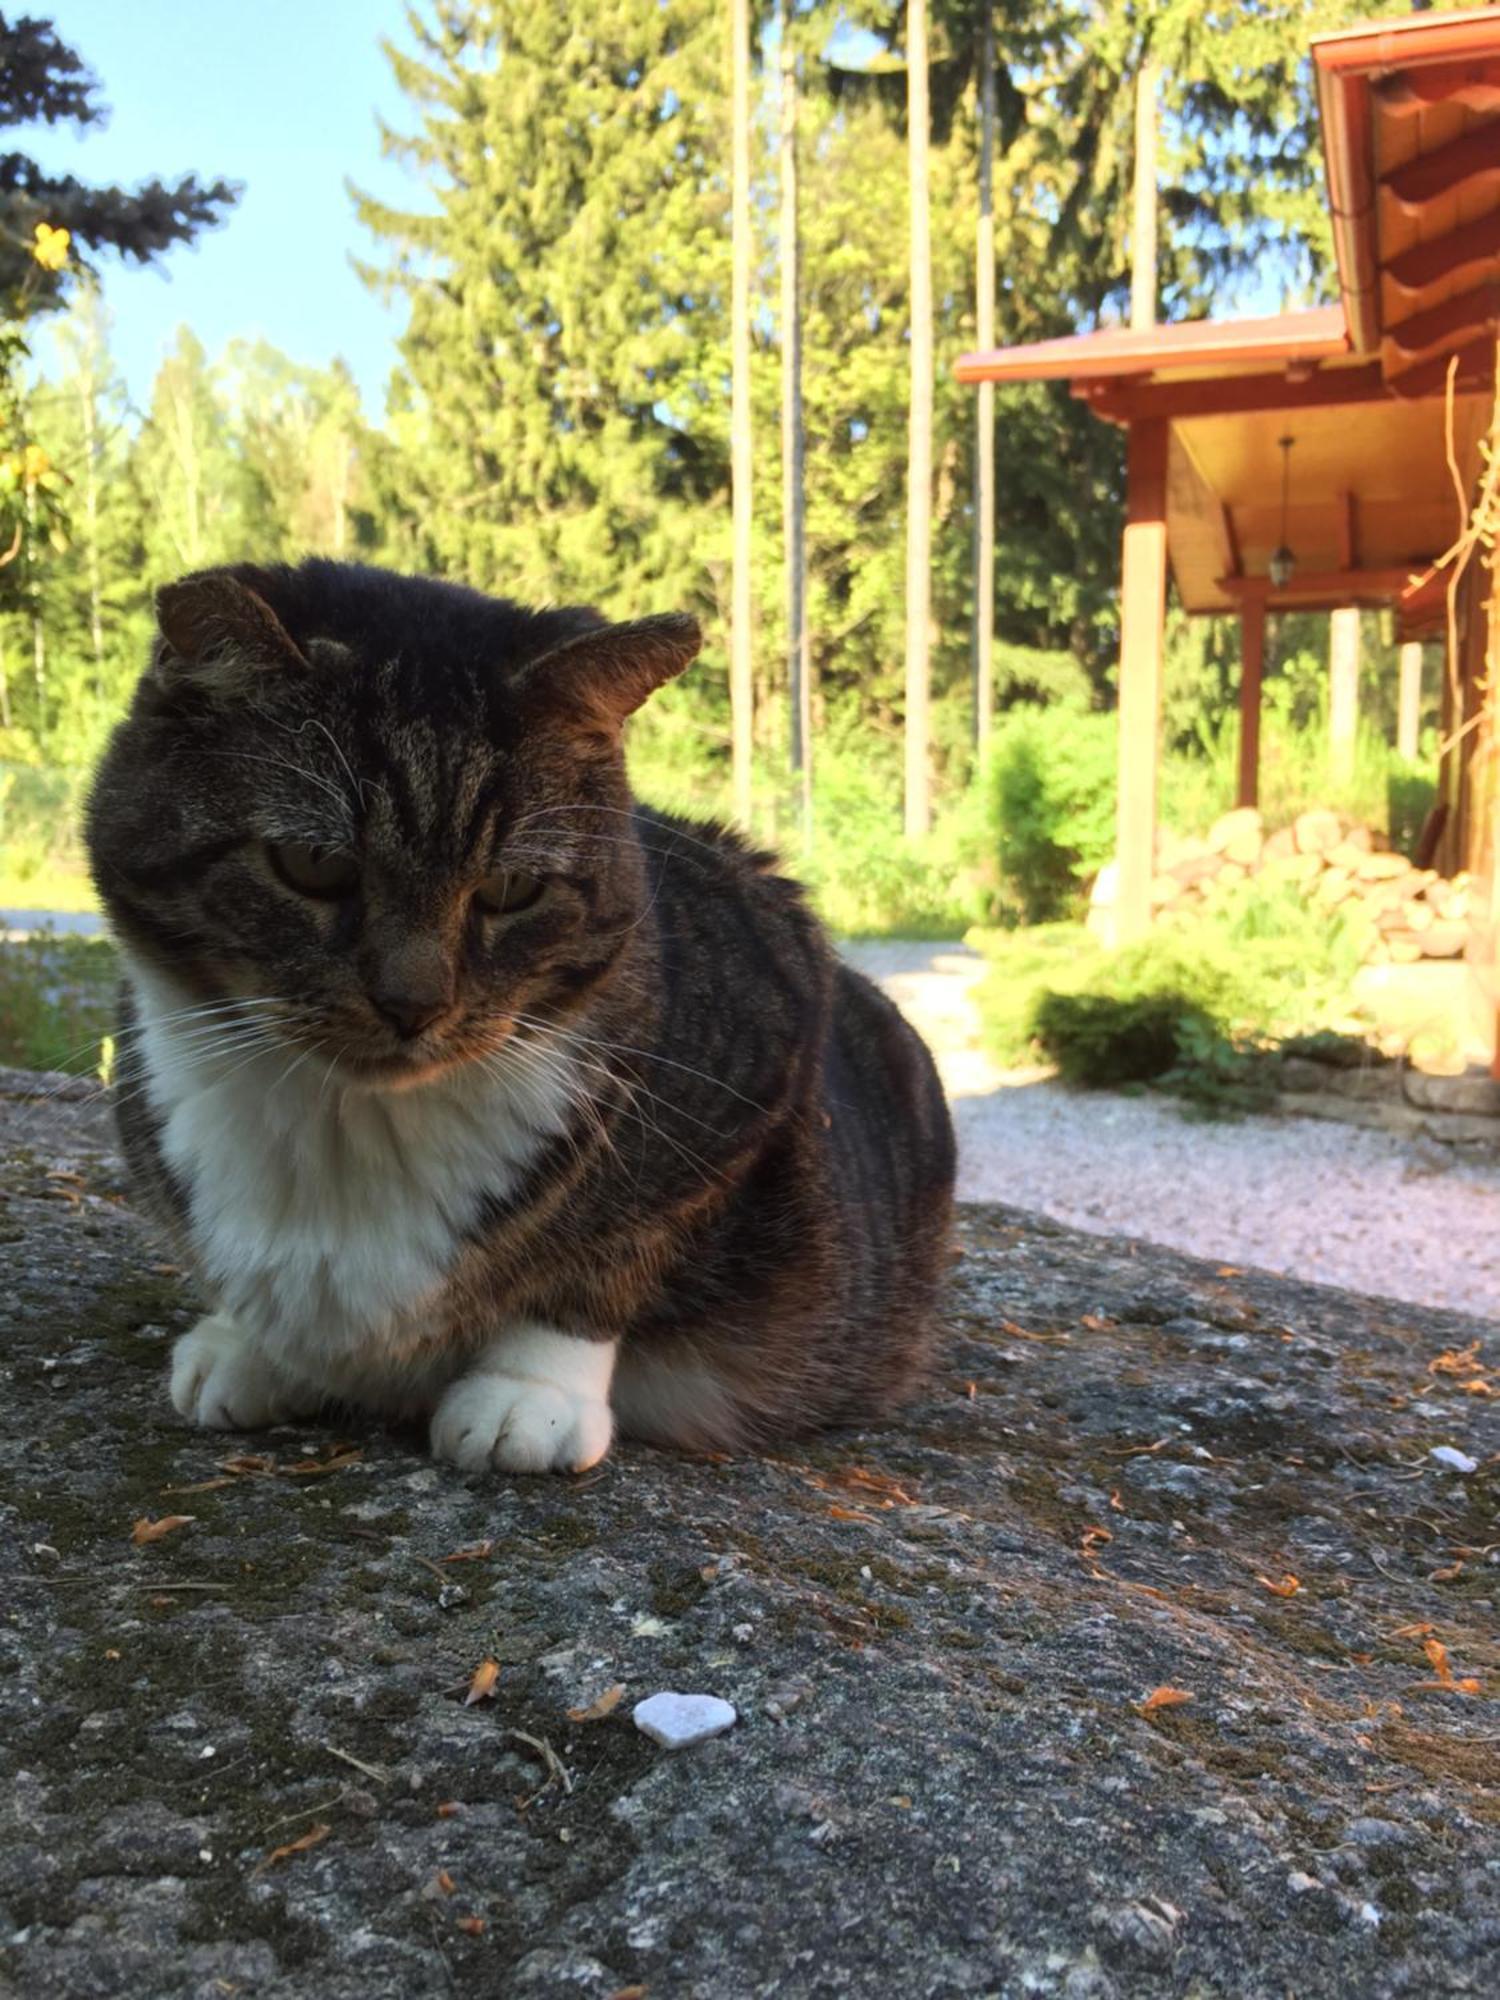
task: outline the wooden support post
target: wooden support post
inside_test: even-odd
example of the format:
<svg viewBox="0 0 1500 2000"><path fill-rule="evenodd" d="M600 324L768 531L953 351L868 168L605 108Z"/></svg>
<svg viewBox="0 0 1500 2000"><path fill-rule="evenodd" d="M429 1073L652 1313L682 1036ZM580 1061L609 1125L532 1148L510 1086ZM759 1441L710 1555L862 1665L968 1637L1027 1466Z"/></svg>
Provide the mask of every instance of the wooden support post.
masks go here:
<svg viewBox="0 0 1500 2000"><path fill-rule="evenodd" d="M1421 642L1407 642L1400 647L1397 740L1398 755L1410 763L1418 758L1422 684L1423 650Z"/></svg>
<svg viewBox="0 0 1500 2000"><path fill-rule="evenodd" d="M1166 489L1168 430L1166 419L1154 418L1130 424L1127 459L1127 514L1122 553L1118 745L1116 942L1127 942L1144 934L1150 925L1156 825L1166 577Z"/></svg>
<svg viewBox="0 0 1500 2000"><path fill-rule="evenodd" d="M1360 658L1360 613L1358 607L1343 607L1330 613L1330 669L1328 737L1330 778L1335 785L1346 785L1354 775L1358 720L1358 689Z"/></svg>
<svg viewBox="0 0 1500 2000"><path fill-rule="evenodd" d="M1240 729L1237 806L1252 807L1258 804L1258 778L1265 626L1265 601L1261 598L1244 601L1241 608L1242 668L1240 690Z"/></svg>

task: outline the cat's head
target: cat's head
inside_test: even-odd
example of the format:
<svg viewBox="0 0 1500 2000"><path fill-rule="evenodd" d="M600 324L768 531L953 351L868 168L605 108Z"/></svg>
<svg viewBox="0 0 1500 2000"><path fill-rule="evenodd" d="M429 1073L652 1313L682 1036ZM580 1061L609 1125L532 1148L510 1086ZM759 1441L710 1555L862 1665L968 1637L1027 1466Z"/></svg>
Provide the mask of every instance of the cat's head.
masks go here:
<svg viewBox="0 0 1500 2000"><path fill-rule="evenodd" d="M319 560L291 569L242 566L197 573L161 590L151 662L98 770L86 828L94 880L117 931L135 955L200 1004L243 1002L235 1016L374 1083L408 1084L498 1048L517 1022L564 1019L610 971L643 916L646 893L620 744L626 716L697 654L700 632L687 615L612 626L588 609L534 612L454 586Z"/></svg>

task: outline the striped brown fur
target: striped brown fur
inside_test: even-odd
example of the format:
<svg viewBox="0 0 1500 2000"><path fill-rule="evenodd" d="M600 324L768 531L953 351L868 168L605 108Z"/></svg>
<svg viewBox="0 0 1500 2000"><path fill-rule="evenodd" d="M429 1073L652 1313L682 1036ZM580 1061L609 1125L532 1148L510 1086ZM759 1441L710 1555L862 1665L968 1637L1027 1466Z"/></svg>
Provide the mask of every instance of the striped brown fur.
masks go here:
<svg viewBox="0 0 1500 2000"><path fill-rule="evenodd" d="M205 1217L223 1197L169 1156L172 1108L138 1010L175 994L217 1089L237 1037L255 1063L277 1051L319 1087L309 1118L386 1093L410 1107L459 1080L563 1090L567 1110L492 1187L479 1172L448 1200L443 1270L404 1335L412 1357L405 1392L351 1363L322 1386L353 1402L420 1408L509 1325L534 1321L583 1340L620 1342L614 1397L623 1428L673 1443L731 1447L884 1412L912 1390L931 1354L933 1297L945 1259L954 1161L948 1112L927 1050L879 991L839 962L798 887L730 831L650 811L631 798L620 740L627 715L697 651L696 627L681 617L611 627L589 610L530 611L450 585L325 562L201 573L163 592L154 657L98 772L87 819L95 879L132 968L121 1031L120 1129L145 1204L213 1283ZM337 890L309 893L292 865L339 877ZM489 914L486 885L502 879L516 906ZM298 1335L275 1365L299 1373ZM390 1164L393 1215L403 1166L397 1149ZM337 1285L337 1242L318 1253Z"/></svg>

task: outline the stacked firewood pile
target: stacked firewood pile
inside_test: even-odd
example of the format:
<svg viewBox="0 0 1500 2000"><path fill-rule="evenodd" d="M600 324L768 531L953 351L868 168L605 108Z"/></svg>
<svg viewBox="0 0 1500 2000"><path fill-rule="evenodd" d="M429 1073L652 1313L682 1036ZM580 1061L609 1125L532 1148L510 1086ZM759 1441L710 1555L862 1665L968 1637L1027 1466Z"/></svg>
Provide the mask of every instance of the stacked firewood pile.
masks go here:
<svg viewBox="0 0 1500 2000"><path fill-rule="evenodd" d="M1368 955L1372 963L1412 964L1425 959L1455 959L1463 954L1469 935L1469 877L1445 878L1381 847L1382 835L1330 809L1302 813L1292 824L1267 834L1257 809L1243 808L1224 815L1202 839L1162 835L1152 893L1153 909L1159 914L1190 911L1249 877L1294 886L1314 903L1333 911L1360 905L1373 920L1378 936Z"/></svg>

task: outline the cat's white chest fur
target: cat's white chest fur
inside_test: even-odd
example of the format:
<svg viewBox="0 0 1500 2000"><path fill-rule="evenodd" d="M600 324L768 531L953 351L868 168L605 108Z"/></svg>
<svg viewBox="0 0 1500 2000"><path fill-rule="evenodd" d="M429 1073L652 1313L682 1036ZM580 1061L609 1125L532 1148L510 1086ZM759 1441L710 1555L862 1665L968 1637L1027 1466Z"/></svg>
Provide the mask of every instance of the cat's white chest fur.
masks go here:
<svg viewBox="0 0 1500 2000"><path fill-rule="evenodd" d="M151 974L132 968L148 1097L160 1121L161 1151L191 1203L190 1235L202 1276L215 1301L276 1363L331 1392L403 1400L435 1322L438 1297L466 1232L474 1228L486 1197L504 1199L565 1120L569 1084L559 1064L514 1083L468 1069L402 1093L354 1087L282 1045L252 1052L172 1020L183 1000Z"/></svg>

